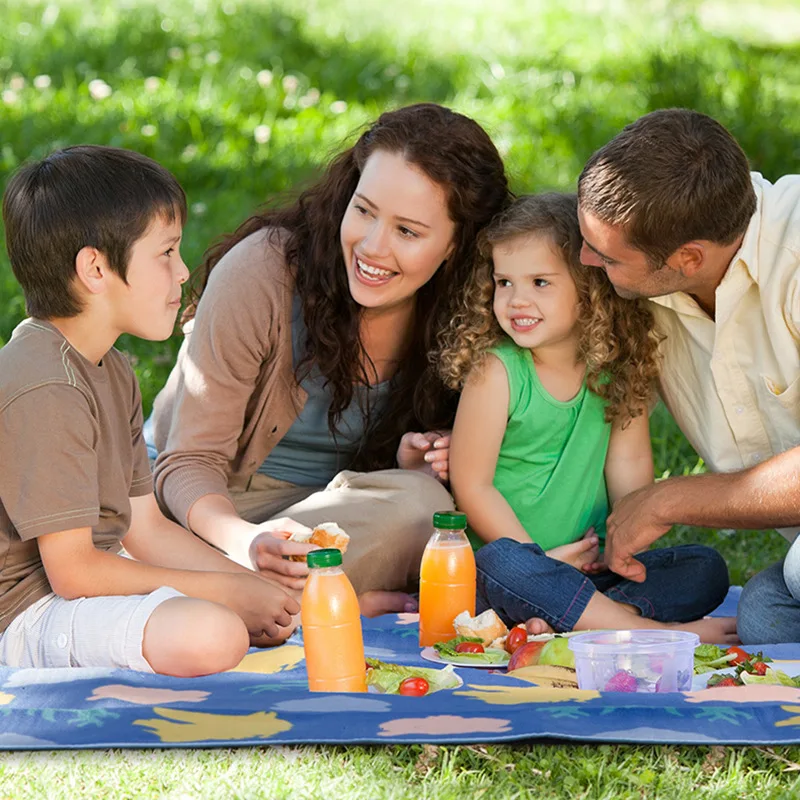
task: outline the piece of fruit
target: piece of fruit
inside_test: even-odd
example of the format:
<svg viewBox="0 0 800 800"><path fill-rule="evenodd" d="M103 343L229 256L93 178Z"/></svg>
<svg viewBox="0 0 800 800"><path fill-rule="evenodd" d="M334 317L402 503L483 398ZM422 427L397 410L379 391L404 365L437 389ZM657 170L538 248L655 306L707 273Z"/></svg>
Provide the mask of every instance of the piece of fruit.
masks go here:
<svg viewBox="0 0 800 800"><path fill-rule="evenodd" d="M428 693L430 686L427 680L422 677L409 677L402 681L398 689L399 694L407 696L423 696Z"/></svg>
<svg viewBox="0 0 800 800"><path fill-rule="evenodd" d="M741 685L731 676L727 676L714 683L709 682L708 688L735 686Z"/></svg>
<svg viewBox="0 0 800 800"><path fill-rule="evenodd" d="M485 653L485 648L481 643L475 642L462 642L456 645L455 650L458 653Z"/></svg>
<svg viewBox="0 0 800 800"><path fill-rule="evenodd" d="M618 670L607 682L602 691L613 692L636 692L638 688L638 680L633 674L626 670Z"/></svg>
<svg viewBox="0 0 800 800"><path fill-rule="evenodd" d="M730 646L725 652L729 655L733 655L736 657L728 662L729 666L736 666L750 659L752 655L740 647L736 646Z"/></svg>
<svg viewBox="0 0 800 800"><path fill-rule="evenodd" d="M511 672L517 669L537 664L540 652L543 648L545 643L541 641L527 642L516 649L516 651L510 657L507 669Z"/></svg>
<svg viewBox="0 0 800 800"><path fill-rule="evenodd" d="M524 626L515 626L507 635L504 647L511 655L521 646L527 643L527 632Z"/></svg>
<svg viewBox="0 0 800 800"><path fill-rule="evenodd" d="M574 654L569 648L569 642L567 638L563 637L558 637L551 640L547 641L539 656L538 664L549 664L574 668L575 666L575 658Z"/></svg>
<svg viewBox="0 0 800 800"><path fill-rule="evenodd" d="M513 677L530 682L541 687L578 689L578 684L575 670L567 667L550 665L542 665L538 664L519 668L514 672Z"/></svg>
<svg viewBox="0 0 800 800"><path fill-rule="evenodd" d="M768 669L768 665L764 662L756 662L752 664L752 670L753 674L762 675L760 676L766 675Z"/></svg>

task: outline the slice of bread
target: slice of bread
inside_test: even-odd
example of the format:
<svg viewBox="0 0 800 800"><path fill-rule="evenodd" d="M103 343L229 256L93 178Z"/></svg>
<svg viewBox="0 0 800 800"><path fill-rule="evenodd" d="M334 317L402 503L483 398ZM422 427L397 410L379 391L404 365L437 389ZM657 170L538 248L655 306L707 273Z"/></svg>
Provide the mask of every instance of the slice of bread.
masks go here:
<svg viewBox="0 0 800 800"><path fill-rule="evenodd" d="M293 533L289 541L313 544L321 548L338 548L343 554L346 550L350 539L349 535L334 522L326 522L317 526L309 533ZM303 562L307 559L303 554L294 556L289 556L289 560Z"/></svg>
<svg viewBox="0 0 800 800"><path fill-rule="evenodd" d="M491 644L494 640L507 634L509 630L492 608L475 617L471 617L466 610L454 618L454 627L457 635L482 639L485 646Z"/></svg>

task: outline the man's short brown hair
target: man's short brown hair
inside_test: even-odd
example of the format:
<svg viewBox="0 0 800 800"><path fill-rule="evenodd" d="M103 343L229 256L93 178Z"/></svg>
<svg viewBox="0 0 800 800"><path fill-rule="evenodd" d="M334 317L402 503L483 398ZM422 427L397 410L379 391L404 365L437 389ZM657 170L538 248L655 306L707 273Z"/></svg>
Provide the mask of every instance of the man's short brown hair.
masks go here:
<svg viewBox="0 0 800 800"><path fill-rule="evenodd" d="M739 144L719 122L700 112L678 108L654 111L636 120L590 157L579 178L578 193L580 208L607 224L622 227L631 246L642 251L653 266L661 266L681 245L693 240L706 240L722 245L730 244L745 231L756 208L756 197L752 185L747 158Z"/></svg>

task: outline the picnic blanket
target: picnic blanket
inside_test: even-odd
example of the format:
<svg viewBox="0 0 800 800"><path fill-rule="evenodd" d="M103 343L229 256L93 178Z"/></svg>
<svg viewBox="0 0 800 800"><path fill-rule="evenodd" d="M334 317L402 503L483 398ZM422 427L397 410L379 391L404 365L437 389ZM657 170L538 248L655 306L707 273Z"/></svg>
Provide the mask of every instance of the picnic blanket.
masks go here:
<svg viewBox="0 0 800 800"><path fill-rule="evenodd" d="M473 743L539 739L607 742L724 744L800 742L800 689L778 686L747 686L669 694L630 694L543 688L506 675L502 670L458 668L462 686L420 698L377 694L313 694L308 692L300 631L278 649L250 651L235 671L203 678L181 679L108 669L0 669L0 749L144 748L231 746L310 743ZM396 663L434 666L420 658L417 615L399 614L364 621L366 655ZM800 643L763 648L775 659L800 659ZM737 594L734 590L717 613L734 613Z"/></svg>

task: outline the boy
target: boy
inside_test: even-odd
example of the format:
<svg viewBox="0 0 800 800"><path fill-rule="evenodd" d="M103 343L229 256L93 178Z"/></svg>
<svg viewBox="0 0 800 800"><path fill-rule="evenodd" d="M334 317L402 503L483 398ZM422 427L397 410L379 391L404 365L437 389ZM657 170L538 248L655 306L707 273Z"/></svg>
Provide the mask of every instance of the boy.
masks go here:
<svg viewBox="0 0 800 800"><path fill-rule="evenodd" d="M0 664L25 667L94 666L120 667L180 676L194 676L230 669L242 659L250 644L271 644L287 635L299 604L277 586L233 562L161 514L155 500L142 430L141 397L132 368L113 344L123 332L151 340L165 340L172 332L188 272L178 252L187 207L183 191L171 173L143 155L106 146L69 147L16 172L2 197L7 249L15 276L23 289L30 318L18 325L0 358ZM121 541L133 560L120 555Z"/></svg>

